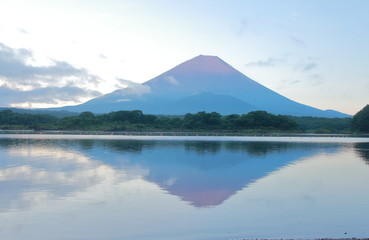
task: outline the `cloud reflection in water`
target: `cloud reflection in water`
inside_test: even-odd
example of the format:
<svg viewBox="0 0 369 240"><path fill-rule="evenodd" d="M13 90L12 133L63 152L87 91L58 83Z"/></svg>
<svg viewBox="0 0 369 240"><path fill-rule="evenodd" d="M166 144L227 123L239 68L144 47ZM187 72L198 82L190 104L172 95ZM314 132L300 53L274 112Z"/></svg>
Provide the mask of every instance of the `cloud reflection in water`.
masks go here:
<svg viewBox="0 0 369 240"><path fill-rule="evenodd" d="M369 210L363 188L358 181L365 180L368 171L359 154L363 146L352 148L352 145L302 143L222 142L140 141L101 140L32 140L0 139L0 146L0 236L7 239L65 239L211 239L277 237L322 237L339 236L341 230L359 233L365 229L365 209ZM357 224L353 219L361 219ZM320 235L325 232L331 235Z"/></svg>

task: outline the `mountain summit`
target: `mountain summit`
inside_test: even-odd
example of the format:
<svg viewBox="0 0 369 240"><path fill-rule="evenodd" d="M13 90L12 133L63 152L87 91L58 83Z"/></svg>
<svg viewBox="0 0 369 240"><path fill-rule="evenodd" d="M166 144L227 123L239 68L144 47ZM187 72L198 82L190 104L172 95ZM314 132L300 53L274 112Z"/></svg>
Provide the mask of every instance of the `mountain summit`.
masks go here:
<svg viewBox="0 0 369 240"><path fill-rule="evenodd" d="M176 114L195 113L199 111L216 112L223 114L243 114L251 111L260 110L264 110L274 114L278 114L298 116L339 117L348 117L348 115L331 110L325 111L295 102L269 89L246 76L216 56L209 56L201 55L182 63L166 72L144 83L118 90L76 106L63 107L64 110L76 111L80 112L85 111L90 111L100 113L122 110L141 110L145 113L150 114Z"/></svg>
<svg viewBox="0 0 369 240"><path fill-rule="evenodd" d="M246 85L250 88L257 83L244 75L219 58L214 56L208 56L200 55L181 64L151 80L144 83L144 85L150 86L152 92L160 94L165 93L173 93L175 90L176 95L183 94L187 96L204 92L210 92L218 94L233 96L238 90L241 85Z"/></svg>

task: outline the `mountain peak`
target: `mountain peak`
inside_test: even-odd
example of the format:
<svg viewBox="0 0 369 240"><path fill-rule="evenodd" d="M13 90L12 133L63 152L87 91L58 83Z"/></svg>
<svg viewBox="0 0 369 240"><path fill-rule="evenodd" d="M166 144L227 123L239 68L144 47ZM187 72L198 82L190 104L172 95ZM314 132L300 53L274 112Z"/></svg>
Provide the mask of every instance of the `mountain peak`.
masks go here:
<svg viewBox="0 0 369 240"><path fill-rule="evenodd" d="M225 74L237 71L236 69L235 69L225 62L220 58L216 56L204 55L200 55L186 61L172 69L173 70L178 73L188 72L197 73L210 73Z"/></svg>
<svg viewBox="0 0 369 240"><path fill-rule="evenodd" d="M195 59L203 61L210 60L221 60L218 56L206 55L201 54L189 60L195 60Z"/></svg>

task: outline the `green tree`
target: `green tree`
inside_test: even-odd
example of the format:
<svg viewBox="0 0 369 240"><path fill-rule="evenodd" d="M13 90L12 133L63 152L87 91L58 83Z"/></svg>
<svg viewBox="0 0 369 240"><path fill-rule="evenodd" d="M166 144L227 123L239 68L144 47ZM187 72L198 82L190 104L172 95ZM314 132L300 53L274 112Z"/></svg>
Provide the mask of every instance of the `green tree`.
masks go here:
<svg viewBox="0 0 369 240"><path fill-rule="evenodd" d="M225 129L232 130L236 130L237 128L237 122L240 117L240 115L236 114L233 114L225 116L222 119L222 128Z"/></svg>
<svg viewBox="0 0 369 240"><path fill-rule="evenodd" d="M203 111L195 114L187 113L184 118L183 121L183 127L189 129L205 130L212 129L216 129L220 127L221 121L221 116L218 112L207 113Z"/></svg>
<svg viewBox="0 0 369 240"><path fill-rule="evenodd" d="M366 105L364 108L357 113L355 115L352 120L351 125L351 130L355 132L369 133L369 105Z"/></svg>
<svg viewBox="0 0 369 240"><path fill-rule="evenodd" d="M268 113L265 111L255 111L244 114L238 117L234 116L232 117L236 128L241 129L255 129L276 130L281 130L285 131L298 130L298 126L296 122L288 116L276 115Z"/></svg>

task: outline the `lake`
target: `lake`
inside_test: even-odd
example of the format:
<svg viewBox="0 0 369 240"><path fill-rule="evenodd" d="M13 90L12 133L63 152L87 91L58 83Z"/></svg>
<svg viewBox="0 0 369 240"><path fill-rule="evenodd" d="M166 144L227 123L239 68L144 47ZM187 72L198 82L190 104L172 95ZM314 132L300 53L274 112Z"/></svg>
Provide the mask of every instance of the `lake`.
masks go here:
<svg viewBox="0 0 369 240"><path fill-rule="evenodd" d="M0 135L0 239L13 240L123 240L224 240L250 238L333 238L369 237L369 139L317 138L245 138L197 137L185 138L86 136L47 135Z"/></svg>

